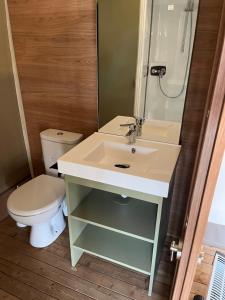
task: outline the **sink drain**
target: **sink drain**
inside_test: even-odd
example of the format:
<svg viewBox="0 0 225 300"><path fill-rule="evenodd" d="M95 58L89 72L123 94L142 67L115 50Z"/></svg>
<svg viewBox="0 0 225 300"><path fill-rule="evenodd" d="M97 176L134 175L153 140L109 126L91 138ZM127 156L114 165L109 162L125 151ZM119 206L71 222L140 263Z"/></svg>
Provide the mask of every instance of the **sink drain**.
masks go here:
<svg viewBox="0 0 225 300"><path fill-rule="evenodd" d="M130 166L129 164L115 164L114 166L118 168L126 169L131 167Z"/></svg>

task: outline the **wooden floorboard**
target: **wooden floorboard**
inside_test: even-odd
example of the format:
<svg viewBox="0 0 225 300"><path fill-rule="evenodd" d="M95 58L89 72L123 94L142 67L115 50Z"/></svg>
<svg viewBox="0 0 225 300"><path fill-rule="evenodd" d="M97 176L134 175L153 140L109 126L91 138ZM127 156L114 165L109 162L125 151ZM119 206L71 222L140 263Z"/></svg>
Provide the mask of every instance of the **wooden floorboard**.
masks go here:
<svg viewBox="0 0 225 300"><path fill-rule="evenodd" d="M3 290L0 289L0 299L3 300L18 300L19 298L12 295L8 293Z"/></svg>
<svg viewBox="0 0 225 300"><path fill-rule="evenodd" d="M42 293L36 289L24 284L18 280L16 280L2 272L0 272L0 288L6 292L7 292L19 298L20 299L24 299L47 300L51 300L56 298L54 298L49 296L43 293Z"/></svg>
<svg viewBox="0 0 225 300"><path fill-rule="evenodd" d="M157 274L152 297L147 297L147 291L149 279L144 275L127 269L87 254L83 255L75 268L71 268L69 246L68 229L50 246L42 249L38 249L30 246L28 242L29 236L29 228L22 229L15 226L15 222L9 218L7 218L0 223L0 299L56 299L65 300L74 299L123 300L135 299L139 300L168 300L172 278L173 268L165 258L161 263Z"/></svg>

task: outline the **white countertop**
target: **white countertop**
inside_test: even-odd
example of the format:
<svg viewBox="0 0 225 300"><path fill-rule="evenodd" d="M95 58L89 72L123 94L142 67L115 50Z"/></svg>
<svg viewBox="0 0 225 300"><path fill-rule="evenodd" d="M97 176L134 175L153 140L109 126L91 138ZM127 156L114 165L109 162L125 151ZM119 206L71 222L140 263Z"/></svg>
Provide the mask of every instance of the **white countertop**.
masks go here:
<svg viewBox="0 0 225 300"><path fill-rule="evenodd" d="M163 197L168 197L169 186L176 164L180 151L181 147L177 145L141 140L137 140L135 145L128 145L126 137L100 133L95 133L58 159L58 168L61 173L120 187ZM131 166L126 169L115 168L115 164L127 164ZM133 154L131 148L135 148L136 152Z"/></svg>

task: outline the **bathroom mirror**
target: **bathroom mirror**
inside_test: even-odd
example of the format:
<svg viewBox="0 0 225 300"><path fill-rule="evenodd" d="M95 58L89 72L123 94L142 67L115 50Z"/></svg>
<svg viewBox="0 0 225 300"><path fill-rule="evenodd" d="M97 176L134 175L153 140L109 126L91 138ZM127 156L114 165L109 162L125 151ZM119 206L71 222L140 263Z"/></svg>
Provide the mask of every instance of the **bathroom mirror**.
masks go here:
<svg viewBox="0 0 225 300"><path fill-rule="evenodd" d="M131 117L135 115L145 119L141 138L179 144L179 139L188 82L198 10L198 0L143 0L98 0L98 68L99 90L99 132L125 135L128 128L120 127L120 123L129 123L134 121Z"/></svg>

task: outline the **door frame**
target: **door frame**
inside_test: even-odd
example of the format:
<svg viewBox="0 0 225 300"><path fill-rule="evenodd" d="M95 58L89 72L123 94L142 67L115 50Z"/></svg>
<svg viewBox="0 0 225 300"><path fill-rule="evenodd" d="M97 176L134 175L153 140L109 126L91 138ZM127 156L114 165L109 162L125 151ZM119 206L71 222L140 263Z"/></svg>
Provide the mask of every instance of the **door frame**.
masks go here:
<svg viewBox="0 0 225 300"><path fill-rule="evenodd" d="M214 62L206 105L204 119L202 126L202 130L193 174L191 187L189 195L189 201L187 217L184 228L184 239L182 255L177 268L174 284L171 295L171 300L185 300L189 298L197 264L198 255L199 255L207 223L213 196L225 147L225 108L224 104L225 96L225 0L223 2L223 10L217 42L217 48Z"/></svg>

